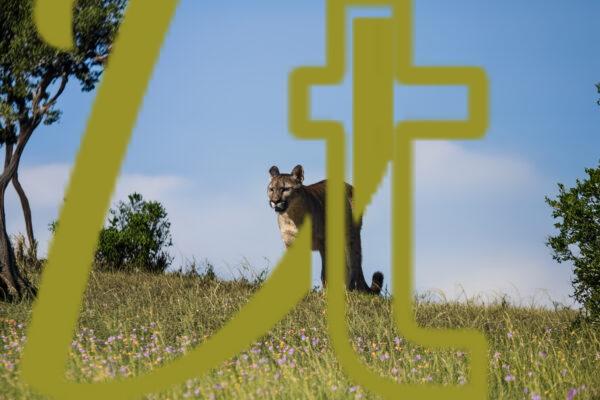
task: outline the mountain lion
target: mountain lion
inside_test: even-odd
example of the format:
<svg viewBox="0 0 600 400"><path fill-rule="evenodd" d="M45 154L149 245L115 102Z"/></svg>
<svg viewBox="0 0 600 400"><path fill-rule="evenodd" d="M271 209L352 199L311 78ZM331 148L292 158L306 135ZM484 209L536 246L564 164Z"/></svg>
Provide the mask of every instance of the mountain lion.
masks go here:
<svg viewBox="0 0 600 400"><path fill-rule="evenodd" d="M297 165L290 174L282 174L276 166L271 167L269 171L271 178L268 188L269 205L276 211L279 228L284 243L287 248L292 244L298 234L300 225L307 214L312 217L312 251L319 251L322 262L321 278L323 286L326 287L326 271L325 240L326 184L325 180L307 186L303 185L304 174L302 165ZM362 225L362 218L356 223L352 223L353 187L346 183L346 217L349 222L347 228L346 266L347 270L347 288L376 294L380 293L383 282L383 275L380 271L373 274L371 287L366 284L362 269L362 256L360 232Z"/></svg>

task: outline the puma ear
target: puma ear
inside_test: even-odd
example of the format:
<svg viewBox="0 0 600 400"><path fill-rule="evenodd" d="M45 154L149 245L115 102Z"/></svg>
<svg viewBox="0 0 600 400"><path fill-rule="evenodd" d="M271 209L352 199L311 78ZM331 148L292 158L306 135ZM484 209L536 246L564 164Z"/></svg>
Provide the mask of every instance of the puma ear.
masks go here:
<svg viewBox="0 0 600 400"><path fill-rule="evenodd" d="M303 167L300 165L296 165L290 174L300 183L302 183L304 178L304 174Z"/></svg>
<svg viewBox="0 0 600 400"><path fill-rule="evenodd" d="M280 172L277 166L272 166L269 170L270 175L272 178L276 176L280 175Z"/></svg>

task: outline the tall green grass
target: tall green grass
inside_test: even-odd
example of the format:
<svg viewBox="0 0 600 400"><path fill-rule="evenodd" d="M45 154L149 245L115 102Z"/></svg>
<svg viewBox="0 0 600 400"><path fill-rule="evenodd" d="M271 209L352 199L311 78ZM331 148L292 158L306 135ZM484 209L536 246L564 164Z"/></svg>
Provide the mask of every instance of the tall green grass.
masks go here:
<svg viewBox="0 0 600 400"><path fill-rule="evenodd" d="M225 282L198 276L103 273L92 273L80 318L78 331L73 340L67 374L70 380L98 382L116 377L141 374L180 356L217 331L242 307L259 287L245 280ZM600 335L597 327L578 321L576 311L565 309L551 310L533 307L514 307L500 301L485 305L472 301L460 302L436 302L422 299L415 304L416 317L420 325L430 327L473 327L485 332L490 344L489 399L600 399ZM207 398L230 399L349 399L378 397L345 377L334 355L326 333L325 296L321 291L313 291L283 320L255 344L207 375L181 384L164 392L147 396L151 399ZM457 349L433 352L406 342L394 327L390 299L352 293L347 296L350 309L348 323L353 346L366 365L383 376L402 382L453 385L465 384L468 373L468 357ZM19 304L0 304L0 399L40 398L19 379L19 358L26 339L25 334L32 304L24 302Z"/></svg>

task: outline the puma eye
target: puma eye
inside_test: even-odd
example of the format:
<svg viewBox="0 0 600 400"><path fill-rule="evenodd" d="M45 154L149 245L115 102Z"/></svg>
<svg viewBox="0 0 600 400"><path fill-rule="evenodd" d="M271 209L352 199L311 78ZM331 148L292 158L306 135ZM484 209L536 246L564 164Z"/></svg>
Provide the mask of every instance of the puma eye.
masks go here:
<svg viewBox="0 0 600 400"><path fill-rule="evenodd" d="M291 190L291 187L288 187L284 188L284 191L288 191Z"/></svg>

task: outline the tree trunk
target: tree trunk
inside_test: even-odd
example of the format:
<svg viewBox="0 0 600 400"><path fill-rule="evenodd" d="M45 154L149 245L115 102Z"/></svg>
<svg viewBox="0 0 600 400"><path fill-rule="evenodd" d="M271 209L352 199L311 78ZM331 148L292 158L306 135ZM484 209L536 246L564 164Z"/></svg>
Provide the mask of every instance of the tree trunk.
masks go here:
<svg viewBox="0 0 600 400"><path fill-rule="evenodd" d="M26 231L29 247L33 250L37 245L34 235L32 223L32 215L31 210L28 199L25 192L22 187L18 179L18 173L15 174L12 180L13 185L20 199L21 204L24 216Z"/></svg>
<svg viewBox="0 0 600 400"><path fill-rule="evenodd" d="M32 215L31 210L27 196L18 179L18 171L15 171L12 181L14 187L20 199L21 204L24 217L29 248L33 250L37 248L37 244L35 240L32 223ZM12 159L14 145L11 143L6 143L6 147L4 167L6 171Z"/></svg>
<svg viewBox="0 0 600 400"><path fill-rule="evenodd" d="M35 295L35 290L31 284L19 271L16 264L13 248L8 235L6 227L5 201L6 184L0 187L0 299L7 301L14 301L30 295Z"/></svg>
<svg viewBox="0 0 600 400"><path fill-rule="evenodd" d="M22 274L17 267L13 248L7 230L5 208L5 195L7 187L16 175L21 155L27 142L33 131L33 127L28 126L26 131L22 131L13 154L12 150L13 146L6 145L6 152L4 169L0 177L0 300L11 301L15 301L25 297L36 295L36 290L26 277Z"/></svg>

